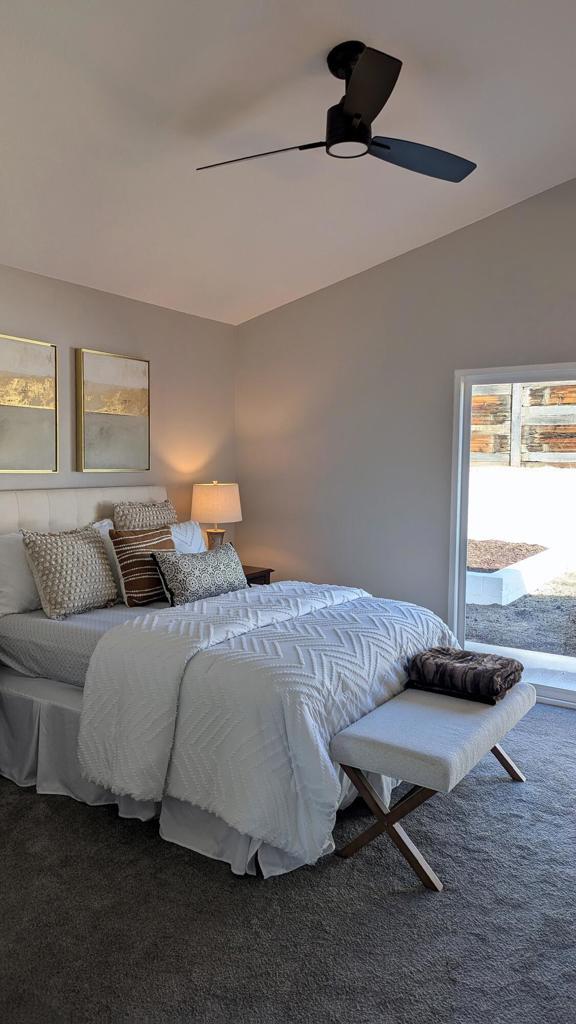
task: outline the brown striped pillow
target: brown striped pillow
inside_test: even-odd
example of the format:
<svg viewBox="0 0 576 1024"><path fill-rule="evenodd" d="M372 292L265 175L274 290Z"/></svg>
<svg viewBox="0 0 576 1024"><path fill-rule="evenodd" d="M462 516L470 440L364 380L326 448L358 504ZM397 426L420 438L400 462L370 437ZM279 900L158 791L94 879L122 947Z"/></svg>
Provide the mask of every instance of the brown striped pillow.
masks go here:
<svg viewBox="0 0 576 1024"><path fill-rule="evenodd" d="M145 605L153 602L166 600L166 596L160 575L152 556L153 551L175 550L170 527L164 528L123 531L110 530L110 538L113 544L120 574L122 594L125 604L130 607Z"/></svg>

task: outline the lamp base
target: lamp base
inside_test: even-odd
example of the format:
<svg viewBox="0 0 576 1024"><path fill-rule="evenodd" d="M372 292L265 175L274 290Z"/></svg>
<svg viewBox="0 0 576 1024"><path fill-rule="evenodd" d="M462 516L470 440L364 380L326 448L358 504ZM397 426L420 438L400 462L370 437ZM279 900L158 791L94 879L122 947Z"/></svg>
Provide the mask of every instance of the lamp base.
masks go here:
<svg viewBox="0 0 576 1024"><path fill-rule="evenodd" d="M209 550L220 548L224 542L225 530L217 528L206 529L208 545Z"/></svg>

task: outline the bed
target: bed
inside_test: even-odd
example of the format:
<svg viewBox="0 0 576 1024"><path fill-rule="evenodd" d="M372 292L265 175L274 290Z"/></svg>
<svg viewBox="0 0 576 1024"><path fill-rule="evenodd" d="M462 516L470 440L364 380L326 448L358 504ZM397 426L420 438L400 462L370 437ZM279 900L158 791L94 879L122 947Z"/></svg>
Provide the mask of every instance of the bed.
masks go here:
<svg viewBox="0 0 576 1024"><path fill-rule="evenodd" d="M109 630L142 614L142 609L126 607L123 603L109 608L96 609L61 620L50 619L40 610L0 616L0 654L3 665L24 676L41 677L45 676L83 689L91 657L99 640ZM164 603L148 606L154 609L166 607Z"/></svg>
<svg viewBox="0 0 576 1024"><path fill-rule="evenodd" d="M119 814L144 820L157 816L161 838L228 863L234 872L276 875L313 862L333 849L332 831L337 809L353 799L353 787L328 755L331 736L404 688L406 661L421 648L454 642L449 629L430 611L405 603L375 599L360 589L285 582L220 596L172 610L160 607L132 610L121 605L55 622L36 612L0 617L0 773L22 786L35 786L40 793L64 794L89 804L116 803ZM162 500L167 494L162 487L0 492L0 531L69 529L110 515L113 502L120 500ZM396 781L379 776L371 780L386 803Z"/></svg>

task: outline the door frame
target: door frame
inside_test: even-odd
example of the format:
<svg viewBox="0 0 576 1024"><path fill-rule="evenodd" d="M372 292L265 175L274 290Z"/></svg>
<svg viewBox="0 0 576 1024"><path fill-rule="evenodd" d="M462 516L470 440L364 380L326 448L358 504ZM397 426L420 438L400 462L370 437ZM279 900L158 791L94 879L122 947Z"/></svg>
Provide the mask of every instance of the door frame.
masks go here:
<svg viewBox="0 0 576 1024"><path fill-rule="evenodd" d="M507 383L531 383L576 380L576 363L566 363L511 366L455 371L452 458L452 476L450 530L449 594L448 600L449 616L448 621L460 644L464 645L465 637L467 534L470 460L471 414L471 394L473 385Z"/></svg>

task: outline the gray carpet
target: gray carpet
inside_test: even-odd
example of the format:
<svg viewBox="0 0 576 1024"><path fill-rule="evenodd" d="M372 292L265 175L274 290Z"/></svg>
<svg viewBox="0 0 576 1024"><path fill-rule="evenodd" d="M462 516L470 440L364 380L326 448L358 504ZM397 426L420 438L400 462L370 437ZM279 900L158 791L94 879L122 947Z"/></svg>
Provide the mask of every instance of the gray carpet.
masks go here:
<svg viewBox="0 0 576 1024"><path fill-rule="evenodd" d="M575 1019L576 971L576 712L538 705L510 736L505 746L529 774L527 785L514 784L490 756L448 797L436 797L406 820L407 828L429 857L447 887L440 895L423 890L385 837L348 862L330 856L317 865L268 882L232 876L228 868L159 840L156 825L119 820L112 808L89 808L62 797L42 797L0 779L1 860L0 1017L5 1024L73 1024L196 1022L211 1024L491 1024L567 1024ZM365 812L356 804L337 825L340 842L367 823Z"/></svg>

